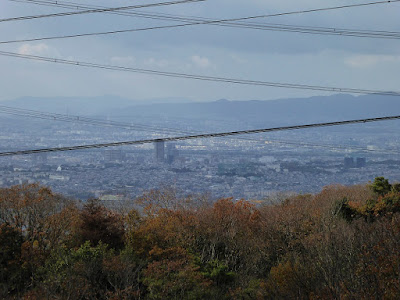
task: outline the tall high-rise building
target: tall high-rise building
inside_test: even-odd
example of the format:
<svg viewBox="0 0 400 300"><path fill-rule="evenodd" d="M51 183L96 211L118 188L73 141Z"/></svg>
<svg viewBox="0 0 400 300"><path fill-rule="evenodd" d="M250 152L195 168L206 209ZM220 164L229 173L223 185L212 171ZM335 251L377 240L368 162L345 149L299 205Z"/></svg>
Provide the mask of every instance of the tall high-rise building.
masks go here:
<svg viewBox="0 0 400 300"><path fill-rule="evenodd" d="M175 144L170 143L168 144L167 145L167 163L170 164L172 163L178 158L179 154L178 149L177 149Z"/></svg>
<svg viewBox="0 0 400 300"><path fill-rule="evenodd" d="M164 141L154 142L155 152L155 160L158 162L163 163L165 159L165 148Z"/></svg>
<svg viewBox="0 0 400 300"><path fill-rule="evenodd" d="M354 159L353 157L345 157L344 160L344 167L347 168L353 168L355 166Z"/></svg>
<svg viewBox="0 0 400 300"><path fill-rule="evenodd" d="M366 165L366 158L364 157L357 157L356 162L356 167L361 168L361 167L365 167Z"/></svg>
<svg viewBox="0 0 400 300"><path fill-rule="evenodd" d="M344 167L347 168L361 168L366 166L366 158L364 157L359 157L355 158L351 157L345 157L344 160Z"/></svg>

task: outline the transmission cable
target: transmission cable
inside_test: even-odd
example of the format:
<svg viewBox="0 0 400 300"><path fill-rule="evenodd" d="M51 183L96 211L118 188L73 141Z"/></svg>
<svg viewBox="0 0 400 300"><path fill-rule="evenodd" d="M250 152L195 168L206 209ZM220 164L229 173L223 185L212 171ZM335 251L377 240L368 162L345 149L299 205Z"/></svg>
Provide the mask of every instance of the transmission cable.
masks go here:
<svg viewBox="0 0 400 300"><path fill-rule="evenodd" d="M167 29L198 25L212 25L228 27L275 31L282 31L309 34L328 35L334 35L355 37L370 38L395 39L400 39L400 32L388 31L382 31L364 30L337 28L305 26L298 26L282 24L270 24L251 22L231 22L223 20L215 20L207 18L187 16L179 16L168 14L159 14L132 11L134 12L122 12L132 16L163 20L183 22L190 22L176 25L157 26L142 28L125 29L101 32L75 34L49 37L44 37L4 41L0 43L3 44L38 41L45 40L61 39L115 34L162 29ZM91 8L99 9L105 7L91 6L80 7L75 4L62 4L59 2L34 1L30 0L29 3L45 5L44 2L51 6L56 5L66 8ZM8 0L19 2L24 0Z"/></svg>
<svg viewBox="0 0 400 300"><path fill-rule="evenodd" d="M353 4L337 6L320 8L300 10L298 11L284 12L280 13L259 15L246 17L227 19L217 21L219 22L240 21L254 19L273 17L289 15L297 14L312 13L317 12L334 10L351 8L377 5L393 3L400 2L400 0L388 0L384 1L377 1L357 4ZM37 4L57 6L72 8L77 9L85 9L89 6L82 6L79 4L62 4L62 1L35 1L27 0L23 1L19 0L9 0L11 1L20 2L24 2ZM104 10L103 12L113 12L113 9L105 8L92 9L95 10L99 10L98 12L102 12L100 10ZM199 1L206 1L204 0L196 0ZM67 1L63 3L68 3ZM197 1L193 0L191 1Z"/></svg>
<svg viewBox="0 0 400 300"><path fill-rule="evenodd" d="M394 91L372 90L367 89L345 88L298 84L286 83L282 83L262 81L210 76L197 75L193 74L170 72L146 69L128 67L112 65L108 65L86 62L80 61L76 61L40 56L16 53L12 52L0 51L0 55L4 56L13 57L32 60L49 62L83 67L103 69L137 73L176 78L180 78L214 82L220 82L244 85L273 87L295 89L320 91L346 93L361 94L372 94L390 96L400 96L400 92Z"/></svg>
<svg viewBox="0 0 400 300"><path fill-rule="evenodd" d="M0 44L5 44L49 40L75 38L79 37L94 36L117 34L132 32L177 28L198 25L212 25L228 27L252 29L268 31L279 31L300 33L309 34L345 36L367 38L396 39L400 39L400 32L388 31L383 31L363 30L338 28L303 26L298 26L282 24L266 24L251 22L229 22L228 19L224 20L215 20L207 18L177 16L165 14L154 14L138 12L125 12L135 16L176 21L189 23L161 26L117 30L101 32L84 33L58 36L32 38L6 41L0 41ZM69 4L68 8L80 8L80 6L76 6ZM9 0L19 2L22 0ZM38 2L30 0L29 2ZM41 5L43 1L39 1ZM55 3L59 5L63 4Z"/></svg>
<svg viewBox="0 0 400 300"><path fill-rule="evenodd" d="M281 24L259 24L226 22L220 23L214 23L220 21L216 20L210 20L208 21L193 21L189 23L170 25L156 26L140 28L136 28L116 30L100 32L83 33L67 35L32 38L4 41L0 41L0 44L5 44L29 42L62 39L77 38L82 37L95 36L110 35L135 32L165 29L177 28L198 25L213 25L229 27L251 29L267 31L293 32L297 33L318 35L345 36L363 38L395 39L400 39L400 32L388 31L372 31L351 29L335 28L314 27L306 26L297 26Z"/></svg>
<svg viewBox="0 0 400 300"><path fill-rule="evenodd" d="M82 116L58 114L18 108L0 105L0 113L11 115L35 118L45 120L50 120L74 123L82 123L95 126L106 127L116 127L131 130L158 133L156 134L166 133L170 134L174 133L185 134L193 134L200 133L200 131L193 131L195 130L185 131L174 128L160 127L134 123L119 122L108 120L101 120ZM325 148L331 150L346 150L366 152L388 153L395 154L400 154L400 152L393 149L371 149L359 147L339 145L332 145L309 143L289 141L285 141L272 139L265 140L240 137L234 137L234 139L252 142L268 144L270 143L284 145L293 147L297 146L315 148Z"/></svg>
<svg viewBox="0 0 400 300"><path fill-rule="evenodd" d="M16 17L1 19L0 18L0 22L19 21L44 18L53 17L61 17L65 16L78 15L96 13L127 10L134 9L149 7L162 6L189 3L207 1L205 0L182 0L178 1L163 2L147 4L139 5L125 6L121 7L105 8L94 9L79 11L68 12L48 14L36 15Z"/></svg>
<svg viewBox="0 0 400 300"><path fill-rule="evenodd" d="M117 14L125 16L138 17L161 20L184 22L192 22L190 23L180 25L187 26L205 24L212 25L234 27L241 27L255 29L265 30L286 31L304 33L315 34L338 35L358 37L381 38L398 38L399 32L388 31L348 29L323 27L303 26L298 26L282 24L274 24L251 22L230 22L235 20L239 21L246 18L235 19L215 20L203 17L183 16L167 14L131 11L113 11L105 13ZM79 3L64 1L25 0L10 0L8 1L27 3L49 6L54 6L71 9L103 9L108 7L101 6L85 5L83 6ZM106 32L98 34L108 34L125 32L146 30L168 28L172 28L176 26L172 25L163 27L130 29ZM256 16L256 18L264 17L264 18L276 16L274 15L264 15L262 16ZM366 3L364 5L381 4L376 2ZM333 7L332 9L337 9L337 7ZM302 11L297 13L304 13ZM192 23L197 22L196 24Z"/></svg>
<svg viewBox="0 0 400 300"><path fill-rule="evenodd" d="M73 151L78 150L102 148L120 146L135 145L153 143L188 140L210 138L217 138L222 137L242 135L262 133L306 129L339 126L354 124L361 124L393 120L397 120L400 119L400 115L396 116L389 116L383 117L352 120L319 123L299 125L278 127L261 129L249 130L233 131L229 132L213 133L183 136L141 140L107 143L73 146L37 149L29 150L24 150L4 152L0 152L0 157L5 156L9 156L24 155L38 153L54 152Z"/></svg>
<svg viewBox="0 0 400 300"><path fill-rule="evenodd" d="M30 117L35 118L46 120L50 120L66 122L83 123L91 125L106 127L117 127L125 129L142 131L149 132L158 132L156 133L165 132L183 133L187 134L189 132L180 131L176 129L165 127L159 127L146 125L135 123L131 123L119 122L108 120L103 120L82 116L70 115L66 115L55 113L42 112L40 111L24 109L0 105L0 113L18 116Z"/></svg>

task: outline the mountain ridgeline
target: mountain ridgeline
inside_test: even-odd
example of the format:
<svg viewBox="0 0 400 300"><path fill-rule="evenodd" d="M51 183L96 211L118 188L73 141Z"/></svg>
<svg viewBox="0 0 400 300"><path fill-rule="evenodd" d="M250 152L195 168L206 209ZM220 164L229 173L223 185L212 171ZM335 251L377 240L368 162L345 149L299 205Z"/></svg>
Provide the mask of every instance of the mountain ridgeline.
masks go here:
<svg viewBox="0 0 400 300"><path fill-rule="evenodd" d="M20 108L64 114L106 117L113 119L132 120L137 118L164 119L178 119L232 121L238 121L256 127L321 122L396 115L400 115L400 96L389 96L371 95L355 96L343 94L328 96L321 96L306 98L298 98L262 101L257 100L249 101L237 101L221 100L210 102L190 102L179 99L166 99L164 103L162 99L145 101L135 101L114 96L108 96L89 98L66 98L62 97L50 98L39 98L29 97L0 102L0 104Z"/></svg>

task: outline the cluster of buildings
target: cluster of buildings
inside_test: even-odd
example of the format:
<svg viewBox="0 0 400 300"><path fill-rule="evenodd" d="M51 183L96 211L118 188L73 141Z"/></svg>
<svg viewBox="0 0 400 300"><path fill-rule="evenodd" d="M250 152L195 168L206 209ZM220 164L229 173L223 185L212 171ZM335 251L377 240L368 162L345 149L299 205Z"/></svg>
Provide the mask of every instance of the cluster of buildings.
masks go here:
<svg viewBox="0 0 400 300"><path fill-rule="evenodd" d="M358 157L356 158L352 157L345 157L344 160L344 167L347 168L362 168L366 166L366 158L364 157Z"/></svg>
<svg viewBox="0 0 400 300"><path fill-rule="evenodd" d="M159 142L154 143L153 148L131 150L113 149L99 150L88 152L65 153L15 158L0 165L0 186L8 186L16 184L37 182L50 187L57 192L76 198L84 199L95 197L107 202L120 201L127 199L133 199L152 189L158 189L166 187L173 187L185 194L206 194L212 198L229 197L261 200L283 192L311 193L320 191L322 187L331 184L350 184L365 183L378 176L385 176L393 181L400 180L400 170L393 167L393 162L371 157L368 162L365 157L349 158L341 155L321 154L318 158L296 152L284 153L278 151L266 153L260 150L246 151L235 151L185 150L185 144Z"/></svg>
<svg viewBox="0 0 400 300"><path fill-rule="evenodd" d="M227 197L253 199L264 199L283 192L311 193L320 191L324 186L331 184L349 184L366 183L378 176L384 176L393 181L400 181L400 158L396 153L386 154L371 151L366 154L345 149L336 151L331 149L299 147L284 143L264 142L255 142L250 140L214 139L167 142L160 140L156 143L136 146L67 152L59 152L0 158L0 188L17 184L37 182L50 187L55 191L76 198L84 199L96 197L109 202L135 198L152 189L172 187L186 194L206 194L212 198ZM50 126L46 123L42 129L29 132L25 128L13 126L3 128L7 134L0 135L0 151L74 145L149 138L146 133L138 133L132 136L132 132L108 129L100 130L77 130L63 127L58 123ZM341 136L305 133L304 139L312 142L329 138L326 143L334 143L345 138ZM379 139L379 145L395 148L400 139L391 134ZM368 144L372 138L369 134L362 140L364 144ZM159 139L160 135L153 134L151 138ZM360 143L356 147L361 148L365 146Z"/></svg>
<svg viewBox="0 0 400 300"><path fill-rule="evenodd" d="M159 141L154 143L154 147L155 161L159 163L166 163L171 164L179 158L179 152L174 143L167 143L167 147L165 147L165 142L163 141Z"/></svg>

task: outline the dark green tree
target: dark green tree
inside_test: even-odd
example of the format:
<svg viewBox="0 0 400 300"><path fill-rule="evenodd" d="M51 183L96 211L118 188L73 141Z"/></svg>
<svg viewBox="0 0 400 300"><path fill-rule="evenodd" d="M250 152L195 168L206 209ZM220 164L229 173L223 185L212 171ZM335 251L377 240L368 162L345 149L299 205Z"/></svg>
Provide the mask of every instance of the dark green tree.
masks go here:
<svg viewBox="0 0 400 300"><path fill-rule="evenodd" d="M15 228L4 222L0 227L0 298L6 297L8 295L18 294L22 291L26 279L28 279L22 267L21 250L23 239L21 232Z"/></svg>
<svg viewBox="0 0 400 300"><path fill-rule="evenodd" d="M378 194L379 196L383 196L391 191L392 187L388 180L383 177L376 177L374 181L371 185L371 189L372 189L374 193Z"/></svg>

